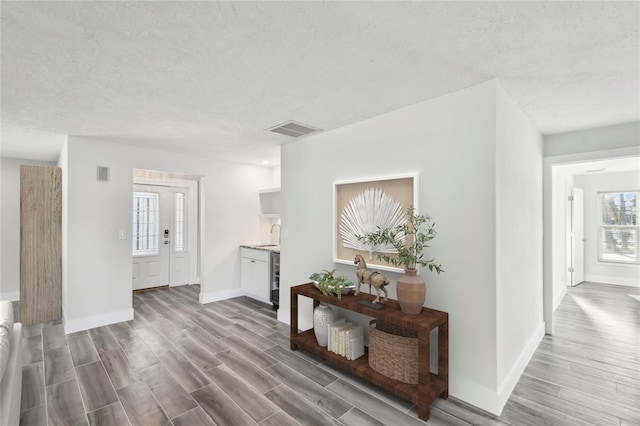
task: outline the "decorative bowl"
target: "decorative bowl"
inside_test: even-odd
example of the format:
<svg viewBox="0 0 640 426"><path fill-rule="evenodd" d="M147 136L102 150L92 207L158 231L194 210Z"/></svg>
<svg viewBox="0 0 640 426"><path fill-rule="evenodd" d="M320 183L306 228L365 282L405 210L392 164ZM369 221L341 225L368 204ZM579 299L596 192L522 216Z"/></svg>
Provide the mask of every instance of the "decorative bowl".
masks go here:
<svg viewBox="0 0 640 426"><path fill-rule="evenodd" d="M345 286L341 291L342 296L343 295L347 295L349 294L351 290L355 290L356 286L357 285L353 284L349 286ZM317 281L313 280L311 280L315 287L319 289L319 284Z"/></svg>

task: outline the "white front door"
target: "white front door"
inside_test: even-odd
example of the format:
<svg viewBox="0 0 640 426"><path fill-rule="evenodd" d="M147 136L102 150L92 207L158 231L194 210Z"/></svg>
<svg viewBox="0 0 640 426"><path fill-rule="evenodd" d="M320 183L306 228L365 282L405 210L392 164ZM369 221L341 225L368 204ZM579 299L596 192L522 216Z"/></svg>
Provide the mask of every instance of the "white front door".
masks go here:
<svg viewBox="0 0 640 426"><path fill-rule="evenodd" d="M188 192L188 188L183 188L149 185L134 185L133 199L132 240L133 269L132 273L133 289L136 290L167 285L180 285L188 283L188 258L189 254L186 242L187 234L188 217L186 213Z"/></svg>
<svg viewBox="0 0 640 426"><path fill-rule="evenodd" d="M579 188L572 188L571 211L571 285L574 286L584 282L584 201L583 190Z"/></svg>

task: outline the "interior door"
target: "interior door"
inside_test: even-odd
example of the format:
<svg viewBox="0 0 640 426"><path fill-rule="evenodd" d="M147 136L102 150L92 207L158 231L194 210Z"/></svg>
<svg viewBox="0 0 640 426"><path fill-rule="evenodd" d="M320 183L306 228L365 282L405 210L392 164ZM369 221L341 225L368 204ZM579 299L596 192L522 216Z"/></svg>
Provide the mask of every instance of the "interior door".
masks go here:
<svg viewBox="0 0 640 426"><path fill-rule="evenodd" d="M576 286L584 281L584 201L583 190L579 188L572 188L571 211L571 265L570 269L571 275L571 285Z"/></svg>
<svg viewBox="0 0 640 426"><path fill-rule="evenodd" d="M61 248L61 210L62 202L61 169L56 167L31 166L21 165L20 170L20 320L25 325L37 324L61 318L62 291Z"/></svg>

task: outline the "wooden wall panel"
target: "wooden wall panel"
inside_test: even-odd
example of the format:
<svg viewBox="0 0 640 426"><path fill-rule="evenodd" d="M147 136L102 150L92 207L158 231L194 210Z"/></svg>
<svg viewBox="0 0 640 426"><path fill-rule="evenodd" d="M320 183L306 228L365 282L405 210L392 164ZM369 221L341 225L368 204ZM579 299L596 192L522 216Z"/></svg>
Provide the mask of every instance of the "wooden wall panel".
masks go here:
<svg viewBox="0 0 640 426"><path fill-rule="evenodd" d="M26 325L36 324L52 320L61 319L62 308L61 303L62 288L61 255L61 169L56 167L30 166L22 165L20 171L21 199L21 219L20 298L21 322Z"/></svg>

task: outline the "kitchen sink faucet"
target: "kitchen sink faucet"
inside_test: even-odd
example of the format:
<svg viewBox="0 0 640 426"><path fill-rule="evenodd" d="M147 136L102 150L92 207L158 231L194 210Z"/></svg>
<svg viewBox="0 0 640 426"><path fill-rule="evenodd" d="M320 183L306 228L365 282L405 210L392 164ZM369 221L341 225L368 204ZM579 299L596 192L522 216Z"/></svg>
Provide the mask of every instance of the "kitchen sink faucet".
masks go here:
<svg viewBox="0 0 640 426"><path fill-rule="evenodd" d="M272 225L270 232L272 235L274 228L274 227L278 227L279 232L278 245L279 247L281 244L281 226L278 224L276 223Z"/></svg>

